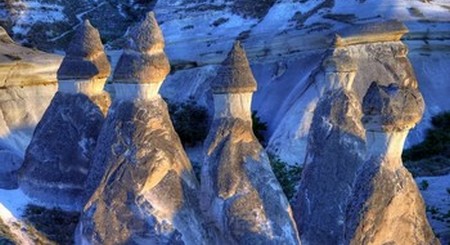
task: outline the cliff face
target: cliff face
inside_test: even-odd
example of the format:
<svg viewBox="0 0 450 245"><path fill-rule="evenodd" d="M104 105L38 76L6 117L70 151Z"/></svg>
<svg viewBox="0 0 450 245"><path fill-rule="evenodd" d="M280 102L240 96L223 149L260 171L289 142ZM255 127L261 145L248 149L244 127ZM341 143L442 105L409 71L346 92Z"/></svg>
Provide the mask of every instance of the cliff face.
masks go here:
<svg viewBox="0 0 450 245"><path fill-rule="evenodd" d="M299 244L299 240L296 228L293 221L291 209L271 169L267 155L253 133L250 108L252 92L256 90L256 84L250 69L244 52L238 43L233 48L219 71L219 75L212 85L214 95L215 113L214 120L205 144L205 158L202 170L202 208L206 214L207 220L213 223L221 233L220 243L235 244L255 243L272 244Z"/></svg>
<svg viewBox="0 0 450 245"><path fill-rule="evenodd" d="M135 28L143 30L142 32L131 32L129 41L133 44L123 55L113 77L117 95L100 134L86 188L88 197L95 190L85 207L77 232L76 239L77 244L115 244L134 243L157 244L210 244L208 233L203 223L198 201L198 182L192 170L189 160L171 123L166 104L158 94L158 90L169 71L169 66L163 50L164 40L152 12ZM154 70L147 76L139 76L149 70ZM129 66L134 62L140 66Z"/></svg>
<svg viewBox="0 0 450 245"><path fill-rule="evenodd" d="M430 227L425 214L425 206L419 191L411 175L402 164L401 156L403 145L409 130L420 120L424 110L424 103L419 91L413 86L400 86L393 84L386 86L380 86L374 82L364 98L363 107L364 113L363 122L367 131L367 138L368 154L355 182L355 187L347 209L345 241L351 244L374 244L397 243L420 244L440 244Z"/></svg>
<svg viewBox="0 0 450 245"><path fill-rule="evenodd" d="M103 92L103 86L110 72L110 67L103 49L98 31L86 21L78 30L58 71L59 85L59 91L55 96L36 128L31 142L27 149L24 162L20 172L20 187L30 196L48 204L81 208L83 204L79 197L84 193L84 183L90 169L90 163L99 133L110 102L109 95Z"/></svg>
<svg viewBox="0 0 450 245"><path fill-rule="evenodd" d="M50 102L57 88L56 83L56 72L61 61L61 57L41 52L20 46L13 41L8 35L3 28L0 27L0 126L0 157L1 161L0 180L0 187L5 188L17 188L17 178L16 173L22 164L25 150L29 143L35 127L39 121Z"/></svg>

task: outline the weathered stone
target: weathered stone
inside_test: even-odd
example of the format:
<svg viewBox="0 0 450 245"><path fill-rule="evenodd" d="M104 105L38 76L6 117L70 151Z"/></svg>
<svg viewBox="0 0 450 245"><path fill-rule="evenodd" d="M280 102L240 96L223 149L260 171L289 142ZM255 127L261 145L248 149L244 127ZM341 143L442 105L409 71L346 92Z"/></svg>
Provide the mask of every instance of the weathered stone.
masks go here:
<svg viewBox="0 0 450 245"><path fill-rule="evenodd" d="M77 244L88 242L92 244L117 244L134 243L157 244L209 244L208 236L201 218L198 202L198 183L193 173L192 168L179 139L172 126L165 102L159 97L150 100L141 100L133 101L121 100L113 103L111 112L107 118L98 142L88 185L88 190L92 187L98 187L86 206L77 233ZM98 186L97 177L102 178Z"/></svg>
<svg viewBox="0 0 450 245"><path fill-rule="evenodd" d="M170 71L170 65L165 53L164 52L164 39L153 12L151 12L146 15L145 19L130 30L129 45L120 58L114 73L114 81L117 83L135 83L139 84L146 83L160 83L163 81Z"/></svg>
<svg viewBox="0 0 450 245"><path fill-rule="evenodd" d="M409 87L400 87L394 84L387 86L381 86L373 82L364 99L363 104L364 117L363 122L367 130L367 140L368 152L366 160L359 172L354 188L352 197L347 207L346 216L345 244L440 244L428 223L423 200L412 176L402 164L401 156L404 143L409 130L420 120L424 109L424 104L421 94L417 89Z"/></svg>
<svg viewBox="0 0 450 245"><path fill-rule="evenodd" d="M81 208L84 204L82 197L84 192L84 187L99 133L110 104L110 95L103 91L103 87L110 70L109 63L96 66L96 60L104 60L100 62L108 62L98 33L89 23L85 22L84 26L80 27L75 35L68 52L59 70L59 91L55 96L35 130L32 140L26 151L24 162L19 174L19 184L27 195L47 204L77 209ZM92 59L88 63L96 67L96 74L80 71L68 64L72 61L82 60L86 59ZM80 54L76 55L75 47L80 48ZM68 63L64 61L72 60Z"/></svg>
<svg viewBox="0 0 450 245"><path fill-rule="evenodd" d="M105 79L110 75L111 71L110 65L104 50L98 30L93 27L87 19L83 24L79 26L66 52L66 56L63 61L58 71L58 79L63 80L78 79L76 80L87 79Z"/></svg>
<svg viewBox="0 0 450 245"><path fill-rule="evenodd" d="M93 161L86 185L86 197L90 198L84 209L77 231L76 244L211 244L211 237L201 215L198 197L198 182L193 172L192 167L170 120L166 103L161 98L158 91L168 71L165 66L161 68L154 67L156 76L150 75L151 83L146 83L148 80L125 83L121 80L114 82L117 95L100 134ZM134 32L138 37L139 50L133 51L138 57L167 60L163 51L162 35L151 12L140 25L141 33ZM126 73L148 69L147 64L139 63L126 63L125 53L116 68Z"/></svg>
<svg viewBox="0 0 450 245"><path fill-rule="evenodd" d="M345 208L350 197L353 184L358 168L362 165L364 154L364 132L360 120L362 115L360 104L355 94L351 89L356 70L353 65L354 61L345 53L337 52L323 62L327 90L322 96L315 109L308 140L307 154L299 190L294 206L294 212L302 242L308 244L341 244L344 234Z"/></svg>
<svg viewBox="0 0 450 245"><path fill-rule="evenodd" d="M217 78L212 82L211 88L214 93L239 93L252 92L256 91L257 87L256 81L251 70L247 57L245 52L241 46L240 42L236 42L227 57L223 62L221 67L218 72Z"/></svg>
<svg viewBox="0 0 450 245"><path fill-rule="evenodd" d="M35 198L42 202L57 206L81 208L83 204L81 198L84 192L84 186L90 167L90 163L99 133L105 116L98 105L85 95L81 94L73 95L59 92L55 96L35 130L33 137L26 151L24 162L19 174L19 181L21 189L29 196ZM104 100L109 101L107 96Z"/></svg>
<svg viewBox="0 0 450 245"><path fill-rule="evenodd" d="M0 188L13 189L18 187L17 171L22 165L25 150L29 143L34 129L50 102L56 90L56 71L61 61L61 57L49 54L23 47L15 43L9 36L4 29L0 27L0 163Z"/></svg>
<svg viewBox="0 0 450 245"><path fill-rule="evenodd" d="M250 108L252 93L256 88L256 83L246 60L245 53L237 43L224 64L224 68L213 85L215 112L214 120L205 144L205 151L206 155L202 169L202 208L209 222L215 225L222 235L216 239L219 244L299 244L299 237L294 223L290 206L276 178L271 169L268 157L261 145L253 134Z"/></svg>
<svg viewBox="0 0 450 245"><path fill-rule="evenodd" d="M376 22L367 24L363 24L353 25L337 32L334 45L337 47L341 47L358 44L362 44L378 42L395 41L399 41L404 34L408 33L408 29L402 22L396 21L388 21L386 22Z"/></svg>

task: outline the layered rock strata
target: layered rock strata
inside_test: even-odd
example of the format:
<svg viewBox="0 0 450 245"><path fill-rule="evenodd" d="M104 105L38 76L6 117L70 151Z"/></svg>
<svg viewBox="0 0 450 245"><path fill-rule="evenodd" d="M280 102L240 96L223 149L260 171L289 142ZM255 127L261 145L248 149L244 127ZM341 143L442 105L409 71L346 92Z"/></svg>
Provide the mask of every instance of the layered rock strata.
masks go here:
<svg viewBox="0 0 450 245"><path fill-rule="evenodd" d="M170 70L170 66L164 52L164 40L153 13L149 13L144 20L130 32L130 46L124 52L114 73L113 78L116 96L102 130L96 150L92 169L87 185L88 192L95 187L96 189L85 207L77 230L76 243L81 244L210 244L207 232L202 221L197 197L198 193L198 184L189 160L171 123L166 104L157 92Z"/></svg>
<svg viewBox="0 0 450 245"><path fill-rule="evenodd" d="M307 244L340 244L343 238L344 226L345 208L350 197L353 183L357 170L363 162L364 152L364 131L360 122L361 115L361 108L357 96L351 89L356 75L357 65L345 49L336 49L323 63L326 85L326 91L317 104L312 121L309 137L306 159L304 165L304 170L298 194L295 201L294 210L296 220L302 241Z"/></svg>
<svg viewBox="0 0 450 245"><path fill-rule="evenodd" d="M18 187L17 176L17 171L21 166L23 161L25 150L31 139L35 127L41 118L55 93L57 88L56 83L57 83L56 72L61 62L61 57L49 54L20 46L13 41L2 27L0 27L0 188L5 188L10 189Z"/></svg>
<svg viewBox="0 0 450 245"><path fill-rule="evenodd" d="M251 108L250 110L252 95L257 86L244 51L237 42L223 63L216 79L212 84L215 111L214 120L205 144L205 159L202 171L202 208L209 222L213 223L221 233L220 244L299 244L299 239L289 204L281 188L270 167L268 156L252 132Z"/></svg>
<svg viewBox="0 0 450 245"><path fill-rule="evenodd" d="M77 30L64 59L57 73L58 77L59 89L36 128L31 142L26 151L24 163L20 171L20 186L26 194L42 202L55 205L79 208L83 205L80 198L84 192L84 185L90 168L90 164L99 134L110 103L109 95L102 90L110 71L110 66L103 49L99 33L87 20Z"/></svg>
<svg viewBox="0 0 450 245"><path fill-rule="evenodd" d="M440 244L427 221L424 202L412 176L403 165L401 157L404 143L408 133L421 119L424 109L424 104L422 96L416 86L401 86L394 84L383 86L373 82L364 98L363 105L364 114L362 121L366 129L368 154L367 158L356 180L352 198L347 208L345 242L347 244Z"/></svg>

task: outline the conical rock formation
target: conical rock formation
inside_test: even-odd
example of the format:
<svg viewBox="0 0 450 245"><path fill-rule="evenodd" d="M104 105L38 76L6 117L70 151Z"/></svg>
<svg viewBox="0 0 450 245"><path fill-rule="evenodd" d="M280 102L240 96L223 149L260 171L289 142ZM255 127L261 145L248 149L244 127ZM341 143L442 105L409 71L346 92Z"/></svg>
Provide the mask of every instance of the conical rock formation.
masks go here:
<svg viewBox="0 0 450 245"><path fill-rule="evenodd" d="M245 54L239 43L236 43L225 61L217 79L212 84L215 108L214 120L205 144L205 151L206 155L202 171L202 208L209 222L213 223L222 235L217 238L221 244L299 244L299 240L289 204L280 186L271 169L267 155L253 133L250 109L252 94L256 89L256 84Z"/></svg>
<svg viewBox="0 0 450 245"><path fill-rule="evenodd" d="M347 244L440 244L427 221L424 202L412 176L402 164L401 156L405 140L410 129L420 121L424 110L424 103L420 92L415 87L401 87L395 84L383 86L373 82L363 101L364 116L362 120L367 131L367 141L368 153L367 158L356 180L352 198L348 205L346 221L346 232L345 236Z"/></svg>
<svg viewBox="0 0 450 245"><path fill-rule="evenodd" d="M198 193L198 184L187 156L171 123L166 104L157 92L168 72L168 63L159 71L153 64L166 63L167 59L162 49L164 43L153 13L149 13L142 23L136 27L137 31L131 32L131 42L135 44L135 54L132 58L145 58L153 61L149 63L141 63L125 62L130 53L124 53L114 74L114 84L117 95L102 130L96 150L92 168L87 184L88 195L94 192L84 209L77 231L76 240L77 244L210 244L207 232L202 221L197 197ZM144 77L123 74L135 74L134 71L151 71ZM156 86L151 87L147 86L149 81Z"/></svg>
<svg viewBox="0 0 450 245"><path fill-rule="evenodd" d="M309 244L339 244L343 240L345 209L357 171L363 161L364 153L364 131L360 122L362 114L360 104L352 88L357 67L354 61L348 55L345 49L333 50L332 55L326 59L323 63L327 91L323 94L316 107L310 131L306 158L298 195L295 200L294 209L295 216L302 242Z"/></svg>
<svg viewBox="0 0 450 245"><path fill-rule="evenodd" d="M80 199L84 191L84 186L90 167L90 163L97 140L105 115L110 103L109 95L103 91L104 84L110 72L110 67L105 55L98 31L86 21L78 29L68 49L67 55L64 59L58 72L59 82L59 91L55 96L35 130L32 140L26 151L24 163L20 171L20 186L27 195L45 203L72 208L79 208L84 204Z"/></svg>

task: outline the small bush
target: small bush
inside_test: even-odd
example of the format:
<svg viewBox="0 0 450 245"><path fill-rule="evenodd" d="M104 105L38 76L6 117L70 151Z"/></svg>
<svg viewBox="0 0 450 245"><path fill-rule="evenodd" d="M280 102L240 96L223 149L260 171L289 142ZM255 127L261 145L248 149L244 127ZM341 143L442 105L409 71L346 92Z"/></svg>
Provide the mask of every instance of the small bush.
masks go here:
<svg viewBox="0 0 450 245"><path fill-rule="evenodd" d="M419 189L423 191L427 190L429 186L429 182L426 180L422 180L419 185Z"/></svg>
<svg viewBox="0 0 450 245"><path fill-rule="evenodd" d="M38 231L44 234L48 239L57 243L58 244L72 244L74 243L73 239L75 230L78 223L80 214L77 212L70 212L64 211L60 209L47 209L47 208L34 205L28 205L23 216L26 222L30 223L30 226L34 227Z"/></svg>
<svg viewBox="0 0 450 245"><path fill-rule="evenodd" d="M267 123L263 122L259 116L257 115L257 111L253 111L252 114L252 123L253 131L256 137L262 145L265 145L265 141L264 132L267 131L268 127L267 128Z"/></svg>
<svg viewBox="0 0 450 245"><path fill-rule="evenodd" d="M282 188L289 201L295 196L296 192L296 186L299 184L303 168L301 166L291 165L287 164L287 163L282 161L279 157L271 154L269 154L269 158L272 169Z"/></svg>
<svg viewBox="0 0 450 245"><path fill-rule="evenodd" d="M197 104L192 98L187 101L182 103L170 103L167 99L168 103L168 107L171 119L176 132L177 132L183 145L188 146L194 146L199 143L202 143L206 137L208 132L208 112L206 108Z"/></svg>

